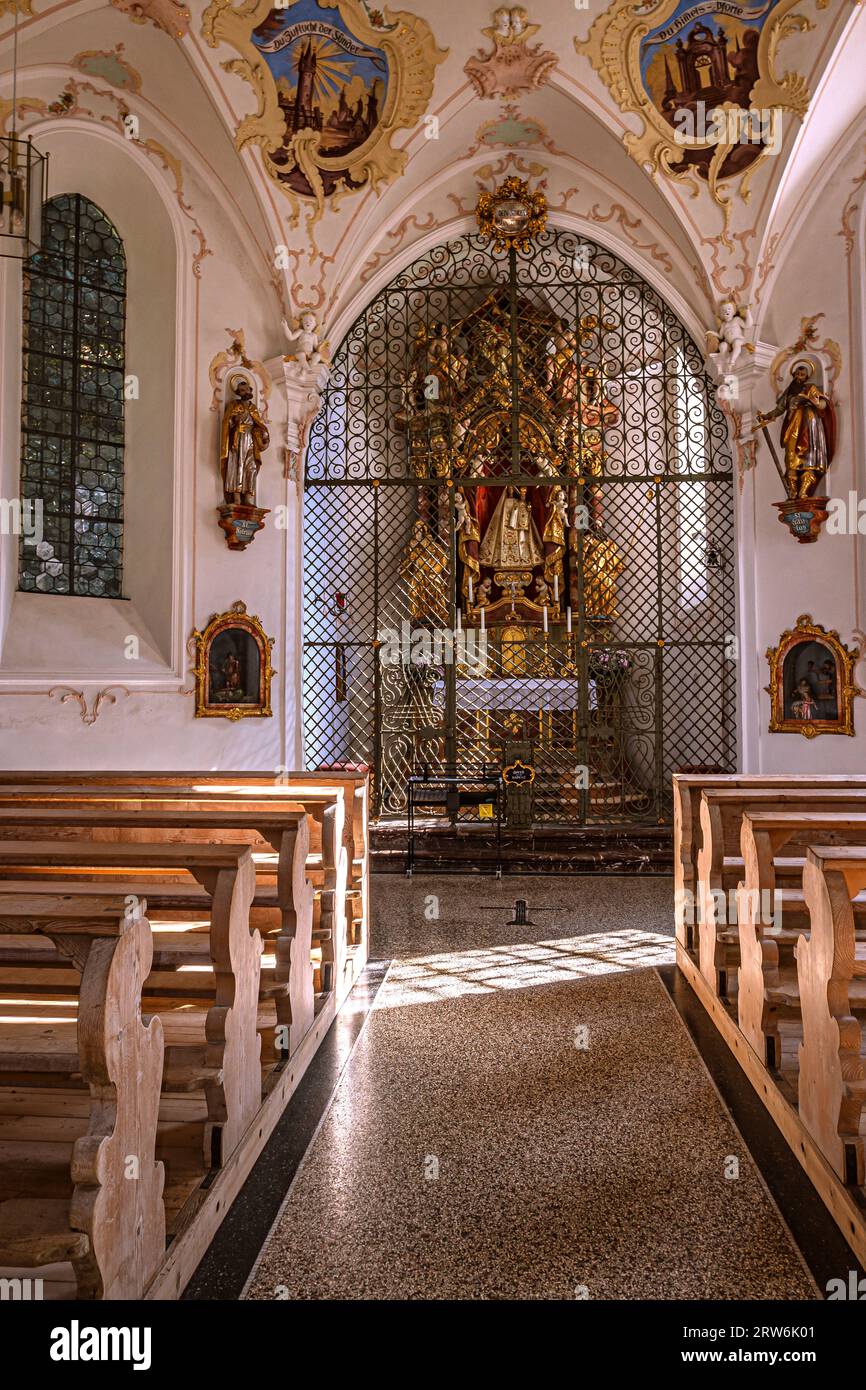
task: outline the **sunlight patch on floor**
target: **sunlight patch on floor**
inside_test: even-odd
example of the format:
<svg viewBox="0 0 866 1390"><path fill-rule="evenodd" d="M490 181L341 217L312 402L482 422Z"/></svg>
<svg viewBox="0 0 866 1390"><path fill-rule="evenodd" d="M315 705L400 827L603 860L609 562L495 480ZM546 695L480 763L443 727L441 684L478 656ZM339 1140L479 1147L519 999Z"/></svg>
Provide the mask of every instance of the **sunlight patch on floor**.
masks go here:
<svg viewBox="0 0 866 1390"><path fill-rule="evenodd" d="M377 997L375 1007L379 1009L434 1002L468 995L518 989L669 964L675 961L675 939L652 932L629 930L556 940L504 946L481 950L442 953L395 961Z"/></svg>

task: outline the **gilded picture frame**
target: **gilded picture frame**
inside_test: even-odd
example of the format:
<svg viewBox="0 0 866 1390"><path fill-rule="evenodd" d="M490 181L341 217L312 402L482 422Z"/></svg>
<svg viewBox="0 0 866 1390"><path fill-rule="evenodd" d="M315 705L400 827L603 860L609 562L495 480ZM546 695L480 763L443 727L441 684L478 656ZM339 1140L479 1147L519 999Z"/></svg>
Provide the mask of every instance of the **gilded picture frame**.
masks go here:
<svg viewBox="0 0 866 1390"><path fill-rule="evenodd" d="M811 96L803 74L777 71L779 41L792 32L810 27L804 18L791 14L799 0L725 0L724 4L708 5L705 0L652 0L636 5L633 0L616 0L595 19L585 40L574 39L576 51L587 57L622 111L640 117L643 128L638 134L627 130L622 138L630 154L646 171L686 182L693 197L704 186L724 214L724 241L733 207L722 185L737 179L739 196L748 200L750 180L781 133L776 122L783 111L803 119ZM717 56L712 52L719 38L723 39L718 56L721 74L700 109L701 82L711 83L709 68ZM688 73L690 43L697 51L702 73L691 92ZM677 106L694 104L696 120L679 124ZM744 149L743 128L757 133L754 150ZM765 118L769 118L772 130L763 130ZM708 119L712 110L720 113L717 119Z"/></svg>
<svg viewBox="0 0 866 1390"><path fill-rule="evenodd" d="M203 631L195 630L190 639L195 649L195 718L226 718L232 721L254 717L272 717L271 682L274 670L270 662L274 639L267 637L259 617L248 614L244 603L237 600L227 612L213 615Z"/></svg>
<svg viewBox="0 0 866 1390"><path fill-rule="evenodd" d="M838 633L814 623L810 615L800 615L794 628L783 633L777 646L768 649L766 655L770 669L770 684L766 689L770 696L771 712L769 731L773 733L797 733L810 739L822 734L854 735L853 703L855 696L863 693L854 679L854 670L860 652L849 650L841 641Z"/></svg>
<svg viewBox="0 0 866 1390"><path fill-rule="evenodd" d="M202 34L211 48L223 41L240 55L222 66L251 85L258 109L240 122L235 138L239 151L252 143L261 147L265 170L293 202L296 221L302 203L314 202L313 222L323 214L327 201L370 185L376 191L402 174L408 155L391 144L395 133L420 123L432 93L436 67L448 54L438 48L427 21L404 10L380 12L354 0L288 0L278 9L268 0L212 0L203 17Z"/></svg>

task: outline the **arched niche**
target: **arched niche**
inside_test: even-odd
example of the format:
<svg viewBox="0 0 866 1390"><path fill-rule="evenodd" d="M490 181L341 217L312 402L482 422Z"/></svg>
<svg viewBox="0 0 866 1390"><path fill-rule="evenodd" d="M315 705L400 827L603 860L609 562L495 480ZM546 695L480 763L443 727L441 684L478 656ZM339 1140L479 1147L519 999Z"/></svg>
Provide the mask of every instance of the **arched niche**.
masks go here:
<svg viewBox="0 0 866 1390"><path fill-rule="evenodd" d="M175 471L179 440L177 386L180 274L177 232L167 199L148 159L117 134L73 122L34 131L40 148L50 155L49 195L78 193L98 205L122 238L127 265L125 446L123 599L23 593L17 590L17 537L5 538L2 579L0 679L122 676L127 684L163 679L176 673L179 649L181 520L175 501L179 482ZM21 342L21 266L7 261L3 268L4 323L1 391L6 421L14 422L2 438L2 496L17 496L20 464ZM137 638L137 658L130 660L128 637Z"/></svg>

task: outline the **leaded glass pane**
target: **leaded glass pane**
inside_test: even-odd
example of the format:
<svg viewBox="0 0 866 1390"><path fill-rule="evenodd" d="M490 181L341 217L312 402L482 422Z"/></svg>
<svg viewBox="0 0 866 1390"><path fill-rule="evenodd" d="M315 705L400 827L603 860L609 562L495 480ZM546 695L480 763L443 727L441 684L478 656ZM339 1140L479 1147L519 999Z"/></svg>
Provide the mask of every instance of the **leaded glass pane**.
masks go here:
<svg viewBox="0 0 866 1390"><path fill-rule="evenodd" d="M80 195L61 195L47 202L43 212L43 248L26 266L25 289L22 432L22 498L42 502L42 541L27 545L22 535L19 585L21 590L119 598L122 593L124 418L124 355L126 268L122 241L101 210Z"/></svg>

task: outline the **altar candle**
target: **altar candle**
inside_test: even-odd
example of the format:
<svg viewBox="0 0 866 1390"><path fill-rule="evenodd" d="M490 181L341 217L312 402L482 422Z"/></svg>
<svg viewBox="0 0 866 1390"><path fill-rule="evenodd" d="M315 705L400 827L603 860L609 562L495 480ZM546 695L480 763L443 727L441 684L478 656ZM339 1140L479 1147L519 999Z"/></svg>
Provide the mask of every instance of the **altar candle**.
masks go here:
<svg viewBox="0 0 866 1390"><path fill-rule="evenodd" d="M462 618L461 611L458 606L456 613L456 630L459 634L462 630Z"/></svg>
<svg viewBox="0 0 866 1390"><path fill-rule="evenodd" d="M482 634L486 632L486 625L485 608L483 605L480 610L480 630Z"/></svg>
<svg viewBox="0 0 866 1390"><path fill-rule="evenodd" d="M554 597L556 604L559 600L559 582L558 575L554 575Z"/></svg>
<svg viewBox="0 0 866 1390"><path fill-rule="evenodd" d="M473 581L470 576L468 583L468 590L469 602L471 606L474 602L474 592Z"/></svg>
<svg viewBox="0 0 866 1390"><path fill-rule="evenodd" d="M567 633L570 634L572 633L572 610L570 606L567 609Z"/></svg>
<svg viewBox="0 0 866 1390"><path fill-rule="evenodd" d="M548 609L546 604L543 610L543 630L546 635L548 632Z"/></svg>

